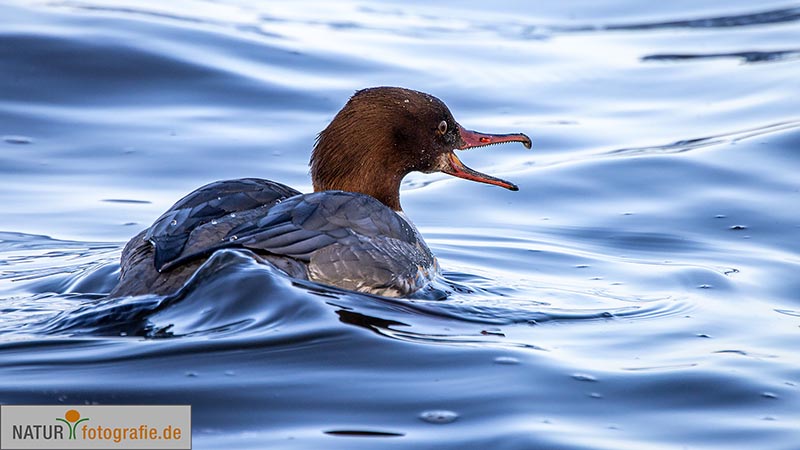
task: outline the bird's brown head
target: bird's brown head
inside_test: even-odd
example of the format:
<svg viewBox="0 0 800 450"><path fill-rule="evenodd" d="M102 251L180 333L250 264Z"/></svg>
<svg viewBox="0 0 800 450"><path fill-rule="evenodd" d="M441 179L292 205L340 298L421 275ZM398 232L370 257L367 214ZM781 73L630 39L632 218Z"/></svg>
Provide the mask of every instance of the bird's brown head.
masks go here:
<svg viewBox="0 0 800 450"><path fill-rule="evenodd" d="M413 171L428 173L442 172L458 177L499 186L512 190L519 189L514 184L476 171L464 165L456 156L454 151L506 142L521 142L527 148L531 147L531 140L525 134L485 134L465 129L458 124L445 104L435 97L421 92L395 87L377 87L357 91L319 136L310 161L312 179L315 191L336 190L359 192L373 196L394 210L401 210L399 195L400 184L404 176Z"/></svg>

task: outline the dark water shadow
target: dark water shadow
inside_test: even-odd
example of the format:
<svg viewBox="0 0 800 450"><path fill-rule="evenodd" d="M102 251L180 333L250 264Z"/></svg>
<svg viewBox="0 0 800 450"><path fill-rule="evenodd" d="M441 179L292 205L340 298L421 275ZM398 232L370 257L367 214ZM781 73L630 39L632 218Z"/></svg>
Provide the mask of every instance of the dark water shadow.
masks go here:
<svg viewBox="0 0 800 450"><path fill-rule="evenodd" d="M742 27L790 23L800 21L800 8L794 7L751 12L747 13L685 19L623 24L625 23L611 24L568 26L552 27L552 31L563 32L610 31L642 31L672 29L698 29Z"/></svg>
<svg viewBox="0 0 800 450"><path fill-rule="evenodd" d="M662 62L673 62L718 59L739 59L745 64L785 61L800 58L800 50L794 49L790 50L764 51L745 51L733 52L693 54L689 53L657 54L648 55L641 58L642 61L647 62L657 61Z"/></svg>

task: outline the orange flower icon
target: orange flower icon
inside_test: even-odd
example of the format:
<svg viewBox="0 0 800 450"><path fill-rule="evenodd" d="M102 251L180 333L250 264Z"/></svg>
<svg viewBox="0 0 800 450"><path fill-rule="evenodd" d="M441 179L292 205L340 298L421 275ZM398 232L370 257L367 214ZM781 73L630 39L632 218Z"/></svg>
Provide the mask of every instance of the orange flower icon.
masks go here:
<svg viewBox="0 0 800 450"><path fill-rule="evenodd" d="M71 409L72 410L68 410L65 414L65 419L69 422L75 423L76 422L80 419L80 414L77 410Z"/></svg>
<svg viewBox="0 0 800 450"><path fill-rule="evenodd" d="M71 409L65 412L64 418L56 418L55 420L65 423L68 429L69 433L68 439L76 439L76 428L79 423L90 420L86 418L81 419L80 413L76 409Z"/></svg>

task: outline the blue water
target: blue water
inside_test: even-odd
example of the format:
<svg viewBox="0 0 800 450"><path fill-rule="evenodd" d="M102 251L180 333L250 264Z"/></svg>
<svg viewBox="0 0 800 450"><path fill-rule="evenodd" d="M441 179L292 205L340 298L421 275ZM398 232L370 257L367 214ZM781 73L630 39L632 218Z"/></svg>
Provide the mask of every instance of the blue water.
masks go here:
<svg viewBox="0 0 800 450"><path fill-rule="evenodd" d="M333 2L77 1L5 2L0 13L0 403L193 404L194 449L333 448L674 449L800 449L800 3L783 1L567 2ZM438 175L411 174L403 183L403 205L458 288L444 301L382 299L296 282L230 251L218 253L176 297L151 296L97 301L114 286L121 246L183 195L212 180L256 176L310 190L307 161L315 136L357 88L394 84L432 93L447 103L462 126L488 132L525 132L535 140L532 152L516 144L472 151L461 157L469 166L518 183L519 193Z"/></svg>

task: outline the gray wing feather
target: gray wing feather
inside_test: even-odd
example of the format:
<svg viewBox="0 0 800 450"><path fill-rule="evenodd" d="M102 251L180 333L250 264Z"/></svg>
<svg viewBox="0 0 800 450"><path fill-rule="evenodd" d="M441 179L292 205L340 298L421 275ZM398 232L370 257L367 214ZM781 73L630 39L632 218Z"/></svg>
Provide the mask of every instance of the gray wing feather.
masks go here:
<svg viewBox="0 0 800 450"><path fill-rule="evenodd" d="M219 220L212 226L208 217L217 217L220 211L230 211L211 202L205 203L184 199L157 221L158 231L154 231L151 241L171 258L164 267L168 269L189 260L209 254L218 249L234 247L246 248L262 254L295 259L307 265L309 279L349 289L386 295L406 295L423 286L430 278L436 266L434 257L413 228L396 213L372 197L358 193L331 191L280 197L293 191L276 192L270 196L237 196L235 200L240 207L250 207L241 217L231 220L228 212L225 221ZM169 241L173 236L180 238L186 234L172 232L172 228L164 229L164 223L176 219L182 227L189 228L189 223L201 221L191 214L204 213L204 221L187 232L204 239L184 239L179 249ZM201 189L215 189L213 184ZM261 203L267 199L273 199L271 203Z"/></svg>
<svg viewBox="0 0 800 450"><path fill-rule="evenodd" d="M285 185L267 180L248 178L215 182L198 189L181 199L159 218L150 228L145 235L145 239L151 242L155 249L154 263L157 270L161 270L168 264L172 263L181 256L193 232L204 224L231 214L249 210L274 203L279 200L301 194L299 192Z"/></svg>
<svg viewBox="0 0 800 450"><path fill-rule="evenodd" d="M352 245L334 244L314 253L308 268L308 279L324 283L332 284L352 290L390 296L403 296L415 291L424 286L431 278L436 269L435 259L428 250L404 241L381 236Z"/></svg>
<svg viewBox="0 0 800 450"><path fill-rule="evenodd" d="M290 256L302 255L305 261L311 253L334 243L351 244L361 238L369 238L383 236L417 244L417 238L412 228L394 212L372 197L356 193L337 191L327 191L291 197L270 208L262 218L244 224L231 230L226 237L229 241L233 236L237 245L277 253L288 247L292 248Z"/></svg>

